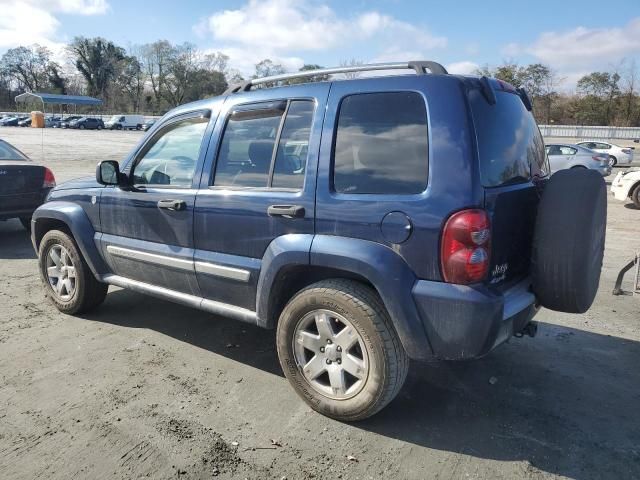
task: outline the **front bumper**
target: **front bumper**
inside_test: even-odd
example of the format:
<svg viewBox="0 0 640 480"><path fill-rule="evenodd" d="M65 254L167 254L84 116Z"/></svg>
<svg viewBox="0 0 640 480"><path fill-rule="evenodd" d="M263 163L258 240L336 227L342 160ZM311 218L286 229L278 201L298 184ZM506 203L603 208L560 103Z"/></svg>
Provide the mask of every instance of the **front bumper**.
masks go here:
<svg viewBox="0 0 640 480"><path fill-rule="evenodd" d="M502 292L482 286L469 286L422 280L417 281L412 291L413 296L434 354L438 358L450 360L458 360L482 357L515 334L521 332L539 310L535 297L530 288L530 278L521 281Z"/></svg>
<svg viewBox="0 0 640 480"><path fill-rule="evenodd" d="M625 172L619 172L612 182L610 191L614 196L617 200L625 202L628 199L631 187L633 183L633 178L625 179L625 175L622 174Z"/></svg>

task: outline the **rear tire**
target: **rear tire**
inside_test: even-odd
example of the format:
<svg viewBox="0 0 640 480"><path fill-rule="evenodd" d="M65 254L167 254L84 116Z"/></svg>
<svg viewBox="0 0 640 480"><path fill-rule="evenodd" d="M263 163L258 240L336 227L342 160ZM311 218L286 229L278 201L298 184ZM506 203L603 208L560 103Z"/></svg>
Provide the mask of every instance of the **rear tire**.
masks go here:
<svg viewBox="0 0 640 480"><path fill-rule="evenodd" d="M572 171L562 170L553 175L545 187L538 209L532 255L532 279L534 292L543 306L552 310L570 313L583 313L589 309L595 297L599 282L605 242L607 203L605 181L597 171L586 169L576 169Z"/></svg>
<svg viewBox="0 0 640 480"><path fill-rule="evenodd" d="M46 233L42 239L38 251L38 258L40 275L45 287L45 291L47 296L59 311L68 314L77 314L87 312L101 304L105 299L108 289L108 285L100 282L96 279L81 254L73 238L63 231L51 230Z"/></svg>
<svg viewBox="0 0 640 480"><path fill-rule="evenodd" d="M614 156L610 155L609 157L610 161L610 165L613 167L615 167L617 164L617 158Z"/></svg>
<svg viewBox="0 0 640 480"><path fill-rule="evenodd" d="M298 395L313 409L322 414L341 421L356 421L372 416L394 399L404 383L408 372L409 360L382 302L374 290L355 281L340 279L320 281L305 288L293 297L282 311L277 328L277 347L280 363L285 375Z"/></svg>

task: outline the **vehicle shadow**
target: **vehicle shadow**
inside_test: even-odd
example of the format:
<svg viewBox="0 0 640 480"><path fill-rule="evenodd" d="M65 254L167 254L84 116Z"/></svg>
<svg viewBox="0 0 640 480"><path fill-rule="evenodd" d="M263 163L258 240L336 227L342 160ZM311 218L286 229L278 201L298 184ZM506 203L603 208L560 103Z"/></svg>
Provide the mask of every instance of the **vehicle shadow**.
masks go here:
<svg viewBox="0 0 640 480"><path fill-rule="evenodd" d="M625 208L633 210L640 210L640 208L636 207L633 203L626 203L624 206Z"/></svg>
<svg viewBox="0 0 640 480"><path fill-rule="evenodd" d="M280 368L275 351L275 331L262 329L256 326L217 316L170 302L122 289L115 290L112 286L105 302L100 308L82 317L87 319L126 327L150 329L226 357L276 375L284 376Z"/></svg>
<svg viewBox="0 0 640 480"><path fill-rule="evenodd" d="M536 477L539 471L578 479L615 478L640 478L640 417L637 412L640 396L639 342L546 323L543 310L538 337L514 339L483 359L466 362L413 363L407 383L395 401L373 418L353 424L357 428L430 449L497 461L526 462L523 470ZM85 318L95 321L135 328L149 328L187 343L273 374L282 376L275 350L275 333L252 326L123 290L110 292L105 305Z"/></svg>
<svg viewBox="0 0 640 480"><path fill-rule="evenodd" d="M22 226L18 220L12 219L0 223L0 259L35 259L36 255L32 246L29 233Z"/></svg>

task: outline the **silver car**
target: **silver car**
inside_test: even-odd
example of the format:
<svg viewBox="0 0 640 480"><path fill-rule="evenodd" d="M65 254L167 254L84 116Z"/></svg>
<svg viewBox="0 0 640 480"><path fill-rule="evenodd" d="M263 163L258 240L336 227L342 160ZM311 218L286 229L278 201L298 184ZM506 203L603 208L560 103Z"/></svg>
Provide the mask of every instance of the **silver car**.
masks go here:
<svg viewBox="0 0 640 480"><path fill-rule="evenodd" d="M595 170L605 177L611 174L612 167L610 158L607 154L599 153L589 149L577 145L569 144L546 144L546 150L549 160L551 171L552 174L559 170L573 168L587 168Z"/></svg>

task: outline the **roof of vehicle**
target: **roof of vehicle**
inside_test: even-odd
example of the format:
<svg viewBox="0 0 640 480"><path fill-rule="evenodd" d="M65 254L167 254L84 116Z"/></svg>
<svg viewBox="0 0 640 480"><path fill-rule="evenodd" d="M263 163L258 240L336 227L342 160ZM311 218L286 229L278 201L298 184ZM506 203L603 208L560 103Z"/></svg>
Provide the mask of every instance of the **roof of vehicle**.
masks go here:
<svg viewBox="0 0 640 480"><path fill-rule="evenodd" d="M171 117L184 113L200 110L209 110L215 108L215 104L234 94L253 92L252 87L259 86L259 90L268 89L277 89L302 88L325 82L374 82L383 79L390 81L400 78L406 78L408 74L366 76L348 79L328 79L330 75L358 72L387 72L399 70L413 70L417 76L430 75L472 82L479 88L486 99L492 105L496 103L495 91L501 91L511 93L519 96L528 110L532 111L532 103L527 93L521 88L517 88L506 82L492 78L469 75L459 75L449 74L443 66L435 61L417 61L386 63L378 63L302 71L266 77L251 79L238 84L232 85L224 92L218 96L193 102L179 106L168 112L167 116ZM311 81L300 83L285 83L291 80L310 77Z"/></svg>
<svg viewBox="0 0 640 480"><path fill-rule="evenodd" d="M582 145L588 143L599 143L608 145L613 146L619 146L617 145L607 141L601 140L585 140L587 141L582 141L577 143L578 145Z"/></svg>

